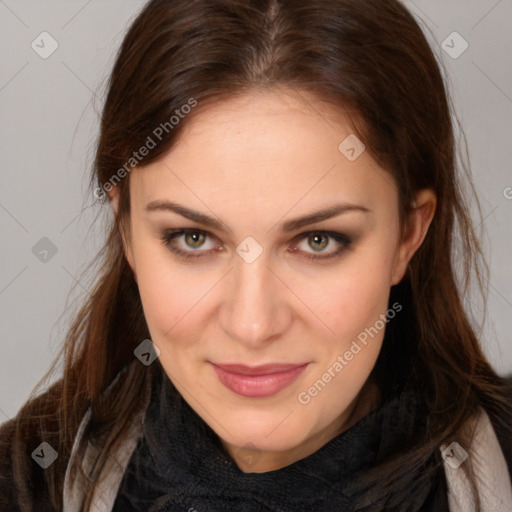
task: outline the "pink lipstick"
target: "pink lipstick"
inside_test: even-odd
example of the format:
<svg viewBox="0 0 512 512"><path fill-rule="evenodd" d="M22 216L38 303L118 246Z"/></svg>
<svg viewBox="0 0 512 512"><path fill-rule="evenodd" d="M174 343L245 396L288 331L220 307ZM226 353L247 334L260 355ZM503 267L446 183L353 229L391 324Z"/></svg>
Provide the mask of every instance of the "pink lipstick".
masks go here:
<svg viewBox="0 0 512 512"><path fill-rule="evenodd" d="M280 363L257 366L249 366L237 364L216 364L212 363L219 379L228 389L240 395L248 397L265 397L274 395L289 385L302 373L309 363L293 364Z"/></svg>

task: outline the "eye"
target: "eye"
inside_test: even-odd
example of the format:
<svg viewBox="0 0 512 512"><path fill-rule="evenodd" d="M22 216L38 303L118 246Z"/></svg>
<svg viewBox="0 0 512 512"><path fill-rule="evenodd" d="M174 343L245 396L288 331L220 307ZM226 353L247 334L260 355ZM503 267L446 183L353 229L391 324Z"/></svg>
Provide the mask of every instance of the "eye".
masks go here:
<svg viewBox="0 0 512 512"><path fill-rule="evenodd" d="M191 228L183 228L164 232L161 237L162 243L166 246L175 254L185 260L207 256L212 253L221 251L223 247L205 243L210 238L215 238L207 232ZM303 233L295 237L294 241L304 241L307 247L300 247L300 245L295 245L289 250L294 253L301 253L304 258L316 260L332 258L341 254L351 243L351 239L346 235L336 232L319 230ZM334 250L328 251L323 250L334 245ZM312 248L313 252L308 251L308 248Z"/></svg>
<svg viewBox="0 0 512 512"><path fill-rule="evenodd" d="M185 259L190 259L199 257L203 257L206 253L210 253L216 250L215 249L203 250L198 250L204 247L204 243L209 235L208 233L200 230L183 228L165 232L161 238L162 241L172 252ZM182 236L184 246L179 247L178 240Z"/></svg>
<svg viewBox="0 0 512 512"><path fill-rule="evenodd" d="M348 236L341 233L329 231L313 231L315 232L304 233L295 238L301 240L305 239L303 245L295 246L291 249L294 252L300 249L301 251L307 253L303 256L308 259L325 259L334 257L340 255L351 244L351 240ZM324 251L327 248L334 246L334 250ZM314 252L309 252L307 248L312 248Z"/></svg>

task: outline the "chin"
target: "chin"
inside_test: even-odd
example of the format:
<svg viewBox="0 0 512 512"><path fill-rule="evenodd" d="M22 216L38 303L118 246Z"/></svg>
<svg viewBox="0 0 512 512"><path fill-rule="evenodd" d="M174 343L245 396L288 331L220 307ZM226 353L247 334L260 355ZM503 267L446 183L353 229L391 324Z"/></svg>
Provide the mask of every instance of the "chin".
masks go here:
<svg viewBox="0 0 512 512"><path fill-rule="evenodd" d="M225 424L225 430L216 432L222 439L232 445L242 448L248 445L253 449L264 451L280 452L295 448L306 440L309 430L307 430L305 422L301 420L292 422L287 420L283 421L283 414L276 414L274 418L263 421L255 416L255 418L252 422L246 413L243 420L233 422L231 425ZM231 436L227 435L226 431L230 432Z"/></svg>

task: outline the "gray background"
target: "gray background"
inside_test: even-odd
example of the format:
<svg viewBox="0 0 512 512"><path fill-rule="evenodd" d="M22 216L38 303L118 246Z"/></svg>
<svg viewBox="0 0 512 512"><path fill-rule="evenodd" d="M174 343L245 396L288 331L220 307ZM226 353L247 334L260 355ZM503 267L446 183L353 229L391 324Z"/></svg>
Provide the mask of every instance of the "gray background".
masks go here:
<svg viewBox="0 0 512 512"><path fill-rule="evenodd" d="M86 189L96 138L104 85L125 30L145 2L140 0L45 0L0 0L0 110L1 114L0 135L1 166L0 181L0 326L1 346L0 369L0 422L14 415L47 370L63 339L71 314L88 294L89 284L79 276L103 242L105 218ZM486 252L491 269L487 320L480 335L486 352L500 374L512 373L512 277L511 266L512 178L510 159L512 104L511 30L512 0L416 0L405 2L427 30L429 39L445 65L456 110L467 138L475 184L482 202ZM58 49L46 60L31 47L33 41L42 46L40 34L47 31L58 43ZM470 46L457 59L443 51L443 44L452 46L451 53L460 51L462 42L453 32L458 32ZM50 240L58 252L37 257L32 248L47 248L48 241L39 242L44 236ZM50 39L45 39L45 50L50 48Z"/></svg>

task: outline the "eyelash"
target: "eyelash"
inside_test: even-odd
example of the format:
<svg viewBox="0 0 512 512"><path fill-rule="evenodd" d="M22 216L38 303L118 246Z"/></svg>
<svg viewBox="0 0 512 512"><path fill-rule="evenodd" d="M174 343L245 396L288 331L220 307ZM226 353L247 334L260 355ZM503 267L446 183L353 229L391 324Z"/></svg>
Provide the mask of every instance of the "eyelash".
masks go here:
<svg viewBox="0 0 512 512"><path fill-rule="evenodd" d="M172 241L179 236L193 233L211 236L209 232L191 228L183 228L164 232L161 238L162 243L172 252L181 258L187 260L204 257L209 254L216 251L211 249L207 251L198 250L189 252L181 250L171 245ZM340 255L343 252L351 245L352 241L347 235L337 232L322 230L315 230L299 234L294 240L300 241L312 235L324 235L338 242L342 246L337 250L327 255L305 255L304 258L311 260L324 260L333 258Z"/></svg>

